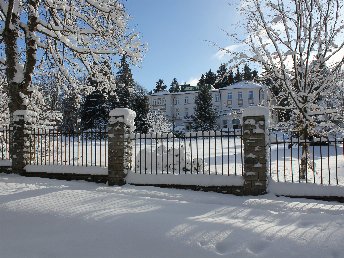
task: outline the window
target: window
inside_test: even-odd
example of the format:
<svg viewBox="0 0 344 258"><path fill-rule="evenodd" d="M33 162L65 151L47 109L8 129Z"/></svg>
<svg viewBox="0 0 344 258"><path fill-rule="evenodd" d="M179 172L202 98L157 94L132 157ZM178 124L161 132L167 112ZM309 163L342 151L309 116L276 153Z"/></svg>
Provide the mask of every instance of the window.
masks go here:
<svg viewBox="0 0 344 258"><path fill-rule="evenodd" d="M242 92L239 91L238 94L238 105L241 106L243 105L243 101Z"/></svg>
<svg viewBox="0 0 344 258"><path fill-rule="evenodd" d="M216 94L215 97L215 102L219 102L220 101L220 97L219 94Z"/></svg>
<svg viewBox="0 0 344 258"><path fill-rule="evenodd" d="M254 104L254 96L253 98L254 94L253 96L253 91L249 91L248 101L250 105L251 103L251 105Z"/></svg>
<svg viewBox="0 0 344 258"><path fill-rule="evenodd" d="M189 116L189 112L188 108L185 108L185 117L188 117Z"/></svg>
<svg viewBox="0 0 344 258"><path fill-rule="evenodd" d="M227 100L228 98L227 102L227 106L231 106L232 104L232 92L228 92Z"/></svg>
<svg viewBox="0 0 344 258"><path fill-rule="evenodd" d="M189 103L189 99L187 95L185 98L185 104L188 104Z"/></svg>
<svg viewBox="0 0 344 258"><path fill-rule="evenodd" d="M158 98L157 103L159 105L161 105L161 98Z"/></svg>
<svg viewBox="0 0 344 258"><path fill-rule="evenodd" d="M174 100L174 105L179 105L179 100L180 99L176 98Z"/></svg>
<svg viewBox="0 0 344 258"><path fill-rule="evenodd" d="M180 117L180 113L179 109L176 109L176 118L179 119Z"/></svg>
<svg viewBox="0 0 344 258"><path fill-rule="evenodd" d="M157 104L157 100L155 99L153 99L153 106L156 106Z"/></svg>
<svg viewBox="0 0 344 258"><path fill-rule="evenodd" d="M223 128L227 128L228 127L227 122L227 120L223 120Z"/></svg>

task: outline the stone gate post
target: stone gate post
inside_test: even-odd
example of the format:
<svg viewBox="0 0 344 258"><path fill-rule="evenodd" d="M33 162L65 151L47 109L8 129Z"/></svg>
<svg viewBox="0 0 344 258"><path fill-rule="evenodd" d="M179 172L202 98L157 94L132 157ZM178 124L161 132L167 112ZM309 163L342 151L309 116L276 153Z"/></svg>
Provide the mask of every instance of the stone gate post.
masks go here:
<svg viewBox="0 0 344 258"><path fill-rule="evenodd" d="M110 115L108 127L108 186L119 185L123 185L126 183L125 178L130 167L132 159L132 147L130 137L130 133L134 131L134 120L136 116L135 112L129 109L123 108L116 108L110 112L109 116Z"/></svg>
<svg viewBox="0 0 344 258"><path fill-rule="evenodd" d="M12 135L10 140L12 147L10 153L12 161L12 172L19 174L25 174L25 166L30 164L30 159L33 153L30 154L30 150L34 152L34 146L30 146L33 142L32 138L34 137L32 133L34 127L36 123L36 118L37 114L33 111L29 110L18 110L13 113L13 122L10 129L12 131Z"/></svg>
<svg viewBox="0 0 344 258"><path fill-rule="evenodd" d="M244 195L256 195L265 194L267 191L268 158L267 147L269 143L267 130L268 128L268 122L269 112L267 108L263 107L249 107L243 111L243 131L244 153Z"/></svg>

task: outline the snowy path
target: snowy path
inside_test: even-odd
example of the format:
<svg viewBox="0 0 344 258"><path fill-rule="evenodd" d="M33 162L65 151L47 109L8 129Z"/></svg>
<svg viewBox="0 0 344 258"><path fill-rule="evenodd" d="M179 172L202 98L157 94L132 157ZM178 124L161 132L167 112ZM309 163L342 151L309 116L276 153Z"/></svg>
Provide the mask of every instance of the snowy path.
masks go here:
<svg viewBox="0 0 344 258"><path fill-rule="evenodd" d="M0 174L0 256L5 258L20 257L84 257L153 258L252 257L344 257L344 248L342 241L344 234L344 204L300 199L277 198L271 195L259 197L237 197L229 195L147 187L109 187L92 183L59 181Z"/></svg>

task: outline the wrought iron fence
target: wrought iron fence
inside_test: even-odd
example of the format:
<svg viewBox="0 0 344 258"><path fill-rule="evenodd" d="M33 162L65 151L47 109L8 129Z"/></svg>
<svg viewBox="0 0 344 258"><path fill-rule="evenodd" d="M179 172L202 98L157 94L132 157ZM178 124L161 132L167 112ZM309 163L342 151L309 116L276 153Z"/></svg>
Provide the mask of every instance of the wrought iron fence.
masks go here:
<svg viewBox="0 0 344 258"><path fill-rule="evenodd" d="M83 166L94 166L107 167L107 159L108 145L107 140L108 135L107 130L98 130L82 131L66 132L53 128L55 129L33 129L31 136L29 139L30 165L60 165ZM10 159L10 136L11 132L8 127L0 129L1 159Z"/></svg>
<svg viewBox="0 0 344 258"><path fill-rule="evenodd" d="M269 149L270 157L270 162L269 166L270 170L270 177L276 181L281 182L301 182L319 184L340 185L344 185L344 143L343 138L334 137L330 138L319 137L319 138L314 137L311 139L301 139L298 137L288 137L287 135L281 134L271 133L270 138L271 144ZM302 163L308 164L302 168Z"/></svg>
<svg viewBox="0 0 344 258"><path fill-rule="evenodd" d="M132 134L131 138L134 144L133 154L134 156L133 167L131 169L134 173L145 174L196 174L243 175L243 144L241 130L234 131L222 130L221 131L199 132L192 132L177 136L172 133L164 133Z"/></svg>

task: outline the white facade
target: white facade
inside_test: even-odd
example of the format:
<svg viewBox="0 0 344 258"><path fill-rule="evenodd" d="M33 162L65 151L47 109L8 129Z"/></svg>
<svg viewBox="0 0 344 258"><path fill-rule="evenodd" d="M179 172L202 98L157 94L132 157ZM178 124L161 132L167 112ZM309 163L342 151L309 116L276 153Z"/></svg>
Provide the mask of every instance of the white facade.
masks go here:
<svg viewBox="0 0 344 258"><path fill-rule="evenodd" d="M269 93L268 95L267 86L253 82L247 81L242 81L217 90L218 89L211 89L213 107L217 112L218 116L217 123L220 128L236 128L240 125L242 111L249 106L255 106L262 105L267 106ZM149 97L150 110L163 113L177 128L182 126L188 129L192 122L192 115L194 115L195 107L196 107L195 100L199 91L186 91L175 93L160 92L147 96Z"/></svg>

